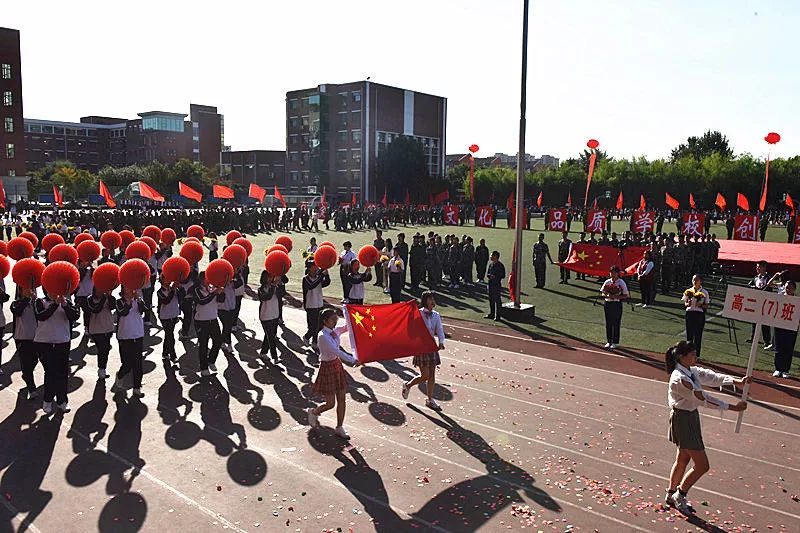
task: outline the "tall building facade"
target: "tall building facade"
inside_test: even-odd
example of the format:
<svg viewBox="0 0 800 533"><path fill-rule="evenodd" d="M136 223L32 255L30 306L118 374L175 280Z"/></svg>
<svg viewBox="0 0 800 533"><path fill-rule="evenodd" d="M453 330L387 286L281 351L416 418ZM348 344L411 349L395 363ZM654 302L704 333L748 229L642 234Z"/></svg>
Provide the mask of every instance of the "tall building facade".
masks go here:
<svg viewBox="0 0 800 533"><path fill-rule="evenodd" d="M350 199L354 192L362 202L373 202L382 197L383 188L376 170L378 158L393 140L401 136L414 137L422 144L430 177L444 176L445 131L446 127L447 103L445 98L365 81L341 84L323 84L314 88L287 92L286 98L286 130L287 134L286 171L287 185L293 194L321 194L323 188L331 201Z"/></svg>
<svg viewBox="0 0 800 533"><path fill-rule="evenodd" d="M0 122L0 177L25 176L26 171L24 135L20 45L20 35L18 30L0 28Z"/></svg>
<svg viewBox="0 0 800 533"><path fill-rule="evenodd" d="M249 151L223 151L220 155L220 176L224 179L230 179L233 183L246 184L254 183L262 187L270 189L276 185L281 188L282 193L288 194L292 191L286 188L285 167L286 151L260 150L251 150Z"/></svg>

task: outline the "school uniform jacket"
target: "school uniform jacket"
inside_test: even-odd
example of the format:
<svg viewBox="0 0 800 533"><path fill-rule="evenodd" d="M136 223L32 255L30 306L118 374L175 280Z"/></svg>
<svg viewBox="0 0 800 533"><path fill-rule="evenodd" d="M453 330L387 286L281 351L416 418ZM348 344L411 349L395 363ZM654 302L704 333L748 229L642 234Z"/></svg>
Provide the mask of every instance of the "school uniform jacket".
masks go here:
<svg viewBox="0 0 800 533"><path fill-rule="evenodd" d="M304 309L321 309L323 306L323 288L329 286L331 282L328 272L322 272L314 276L308 274L303 277L302 284Z"/></svg>
<svg viewBox="0 0 800 533"><path fill-rule="evenodd" d="M64 304L59 304L55 302L48 297L36 299L34 306L34 311L37 322L37 327L34 342L53 344L69 343L71 339L71 322L77 321L80 315L79 309L73 305L71 301L66 300Z"/></svg>
<svg viewBox="0 0 800 533"><path fill-rule="evenodd" d="M266 286L263 285L259 287L258 296L260 302L259 311L259 317L262 322L264 321L277 320L279 317L279 305L278 286L270 284Z"/></svg>
<svg viewBox="0 0 800 533"><path fill-rule="evenodd" d="M118 318L117 331L117 340L139 339L144 337L144 323L143 314L147 308L143 301L137 298L129 302L122 298L117 301L117 314Z"/></svg>
<svg viewBox="0 0 800 533"><path fill-rule="evenodd" d="M89 310L92 314L92 318L89 322L89 335L113 333L115 328L114 319L112 311L116 309L116 298L109 294L95 295L88 298L87 305Z"/></svg>
<svg viewBox="0 0 800 533"><path fill-rule="evenodd" d="M158 302L159 318L163 320L170 319L174 319L178 317L180 313L180 308L177 290L162 287L157 293Z"/></svg>
<svg viewBox="0 0 800 533"><path fill-rule="evenodd" d="M371 270L364 273L355 273L351 272L348 276L350 281L351 287L347 298L356 299L363 299L365 294L364 283L372 280Z"/></svg>
<svg viewBox="0 0 800 533"><path fill-rule="evenodd" d="M194 319L201 321L217 320L218 316L218 296L215 292L210 292L198 282L190 291L191 297L195 303L195 310Z"/></svg>
<svg viewBox="0 0 800 533"><path fill-rule="evenodd" d="M32 341L35 337L37 326L37 322L34 310L34 306L31 298L24 297L16 300L11 304L10 308L15 320L14 339L20 341L24 340L28 341Z"/></svg>

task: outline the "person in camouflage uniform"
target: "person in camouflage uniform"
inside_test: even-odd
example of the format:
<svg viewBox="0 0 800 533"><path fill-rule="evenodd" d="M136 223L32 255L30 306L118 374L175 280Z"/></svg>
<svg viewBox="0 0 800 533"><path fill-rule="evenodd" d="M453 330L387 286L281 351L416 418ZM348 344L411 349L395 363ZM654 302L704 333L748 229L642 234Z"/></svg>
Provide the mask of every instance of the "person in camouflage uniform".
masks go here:
<svg viewBox="0 0 800 533"><path fill-rule="evenodd" d="M427 273L427 284L430 289L435 289L442 280L442 272L441 263L439 259L439 250L440 246L434 238L430 238L425 251L425 265Z"/></svg>
<svg viewBox="0 0 800 533"><path fill-rule="evenodd" d="M456 236L452 236L451 243L448 253L447 265L450 282L448 287L453 288L459 288L461 277L461 267L462 245Z"/></svg>
<svg viewBox="0 0 800 533"><path fill-rule="evenodd" d="M677 289L684 286L684 280L686 276L687 269L687 246L685 240L685 236L679 233L678 242L674 247L674 253L673 257L674 265L674 270L673 289Z"/></svg>

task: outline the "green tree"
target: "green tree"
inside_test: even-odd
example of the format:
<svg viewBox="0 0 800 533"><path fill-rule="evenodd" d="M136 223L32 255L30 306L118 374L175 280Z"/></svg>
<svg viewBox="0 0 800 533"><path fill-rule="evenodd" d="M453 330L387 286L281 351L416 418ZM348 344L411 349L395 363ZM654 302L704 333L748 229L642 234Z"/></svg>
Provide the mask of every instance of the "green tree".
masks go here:
<svg viewBox="0 0 800 533"><path fill-rule="evenodd" d="M733 155L733 151L729 145L728 138L718 131L711 131L709 130L700 137L693 136L688 138L686 143L682 143L672 151L672 161L685 157L692 157L697 160L716 153L725 158L731 158Z"/></svg>
<svg viewBox="0 0 800 533"><path fill-rule="evenodd" d="M377 173L380 184L386 187L388 198L392 201L402 201L408 188L413 195L418 196L425 189L429 187L428 180L428 167L422 142L409 136L401 136L394 139L379 156L377 162ZM377 189L377 196L382 197L383 191Z"/></svg>

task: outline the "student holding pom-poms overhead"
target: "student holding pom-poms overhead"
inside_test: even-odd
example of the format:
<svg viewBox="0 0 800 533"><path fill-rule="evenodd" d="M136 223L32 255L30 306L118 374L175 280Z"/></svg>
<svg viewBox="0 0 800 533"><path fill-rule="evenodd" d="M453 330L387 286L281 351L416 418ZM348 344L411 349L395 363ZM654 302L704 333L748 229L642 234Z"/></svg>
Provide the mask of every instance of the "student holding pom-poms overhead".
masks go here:
<svg viewBox="0 0 800 533"><path fill-rule="evenodd" d="M34 377L34 370L39 360L37 350L34 342L37 326L37 321L34 312L34 303L36 299L36 289L41 283L41 278L45 267L39 260L28 257L17 262L12 271L12 278L19 288L16 299L11 305L11 310L14 317L14 337L17 351L20 361L23 379L27 387L29 401L38 397Z"/></svg>
<svg viewBox="0 0 800 533"><path fill-rule="evenodd" d="M144 316L147 310L146 305L141 296L141 288L149 283L150 271L149 265L143 259L127 259L120 269L120 280L122 287L122 294L117 303L117 315L118 319L117 336L122 364L117 374L115 384L111 391L116 392L124 391L122 381L129 372L133 374L133 396L138 397L143 397L142 387L143 365Z"/></svg>
<svg viewBox="0 0 800 533"><path fill-rule="evenodd" d="M94 285L92 294L87 303L92 318L89 323L89 335L97 347L98 367L98 379L104 379L108 377L107 366L111 345L111 338L115 328L114 318L112 313L116 308L116 299L111 293L119 284L119 268L115 263L109 262L99 266L94 272L92 279Z"/></svg>

